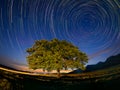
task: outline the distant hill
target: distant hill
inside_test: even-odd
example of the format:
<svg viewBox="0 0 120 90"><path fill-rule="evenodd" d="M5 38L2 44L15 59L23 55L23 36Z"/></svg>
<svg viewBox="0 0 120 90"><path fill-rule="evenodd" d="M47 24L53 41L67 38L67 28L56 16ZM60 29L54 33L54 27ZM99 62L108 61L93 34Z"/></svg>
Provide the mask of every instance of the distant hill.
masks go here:
<svg viewBox="0 0 120 90"><path fill-rule="evenodd" d="M10 69L15 70L17 70L11 67L0 64L0 67Z"/></svg>
<svg viewBox="0 0 120 90"><path fill-rule="evenodd" d="M79 69L75 70L69 73L75 73L88 72L102 69L108 68L113 66L118 65L120 64L120 54L113 56L111 56L108 58L107 59L105 62L100 62L94 65L87 65L86 69L87 70L83 71Z"/></svg>
<svg viewBox="0 0 120 90"><path fill-rule="evenodd" d="M15 61L8 57L2 56L0 56L0 65L1 65L9 67L14 68L14 64L16 64Z"/></svg>
<svg viewBox="0 0 120 90"><path fill-rule="evenodd" d="M16 62L12 59L8 57L2 56L0 56L0 67L1 67L14 70L23 71L28 71L28 69L27 65L21 64L20 64Z"/></svg>
<svg viewBox="0 0 120 90"><path fill-rule="evenodd" d="M109 57L105 62L100 62L95 65L89 65L87 66L85 71L90 71L102 69L114 66L120 64L120 54L117 54L119 55Z"/></svg>

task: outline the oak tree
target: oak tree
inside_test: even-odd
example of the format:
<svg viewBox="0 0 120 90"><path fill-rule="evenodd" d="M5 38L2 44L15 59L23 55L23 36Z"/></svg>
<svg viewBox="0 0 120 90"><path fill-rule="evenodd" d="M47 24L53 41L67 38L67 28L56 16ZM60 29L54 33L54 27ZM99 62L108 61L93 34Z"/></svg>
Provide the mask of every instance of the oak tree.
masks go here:
<svg viewBox="0 0 120 90"><path fill-rule="evenodd" d="M58 72L58 76L60 76L60 70L74 69L75 68L85 69L85 66L83 66L87 63L88 59L87 55L79 50L79 48L75 46L71 43L64 40L62 40L54 39L49 41L47 40L39 40L35 41L34 45L30 48L27 49L27 51L29 55L27 56L27 60L29 67L29 68L36 69L41 69L49 71L54 70L56 70Z"/></svg>

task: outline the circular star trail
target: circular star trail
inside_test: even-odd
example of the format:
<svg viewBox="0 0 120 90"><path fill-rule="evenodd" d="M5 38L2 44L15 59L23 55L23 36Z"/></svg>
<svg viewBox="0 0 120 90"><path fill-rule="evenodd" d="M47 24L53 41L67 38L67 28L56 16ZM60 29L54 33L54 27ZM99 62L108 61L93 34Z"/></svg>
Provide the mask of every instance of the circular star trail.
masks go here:
<svg viewBox="0 0 120 90"><path fill-rule="evenodd" d="M35 40L39 40L44 39L50 40L54 38L59 38L57 39L63 40L63 39L71 42L78 47L82 51L86 53L89 57L89 64L94 63L101 61L103 61L108 57L115 54L119 54L120 52L120 1L118 0L0 0L0 54L3 55L9 56L17 60L17 62L22 63L26 63L25 56L26 58L26 49L30 47L31 47Z"/></svg>

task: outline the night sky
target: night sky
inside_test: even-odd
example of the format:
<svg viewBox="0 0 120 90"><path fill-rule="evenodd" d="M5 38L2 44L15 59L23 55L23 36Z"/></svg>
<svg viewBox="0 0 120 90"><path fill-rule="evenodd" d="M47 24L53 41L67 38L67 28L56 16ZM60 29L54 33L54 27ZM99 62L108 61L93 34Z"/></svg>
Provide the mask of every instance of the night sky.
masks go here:
<svg viewBox="0 0 120 90"><path fill-rule="evenodd" d="M72 43L78 47L79 47L79 49L87 54L89 58L89 60L88 64L94 64L100 61L105 61L106 58L112 55L116 55L116 54L120 53L120 0L0 0L0 55L2 55L10 58L18 63L23 64L27 64L26 60L27 52L26 54L26 49L31 47L34 43L35 40L39 40L44 39L50 40L54 38L58 38L60 40L66 40ZM9 62L7 62L9 65L10 60Z"/></svg>

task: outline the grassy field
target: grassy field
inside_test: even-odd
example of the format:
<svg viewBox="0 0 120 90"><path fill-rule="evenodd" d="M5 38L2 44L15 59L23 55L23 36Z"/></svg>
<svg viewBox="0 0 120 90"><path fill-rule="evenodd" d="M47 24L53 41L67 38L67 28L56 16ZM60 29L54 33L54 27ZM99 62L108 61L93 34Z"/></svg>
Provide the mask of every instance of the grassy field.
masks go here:
<svg viewBox="0 0 120 90"><path fill-rule="evenodd" d="M120 65L118 65L116 66L100 70L99 70L93 72L89 72L78 74L61 74L61 76L59 79L56 74L29 74L31 73L17 71L5 69L6 68L0 68L0 90L41 90L62 90L60 89L67 90L85 89L108 89L113 90L120 89Z"/></svg>

